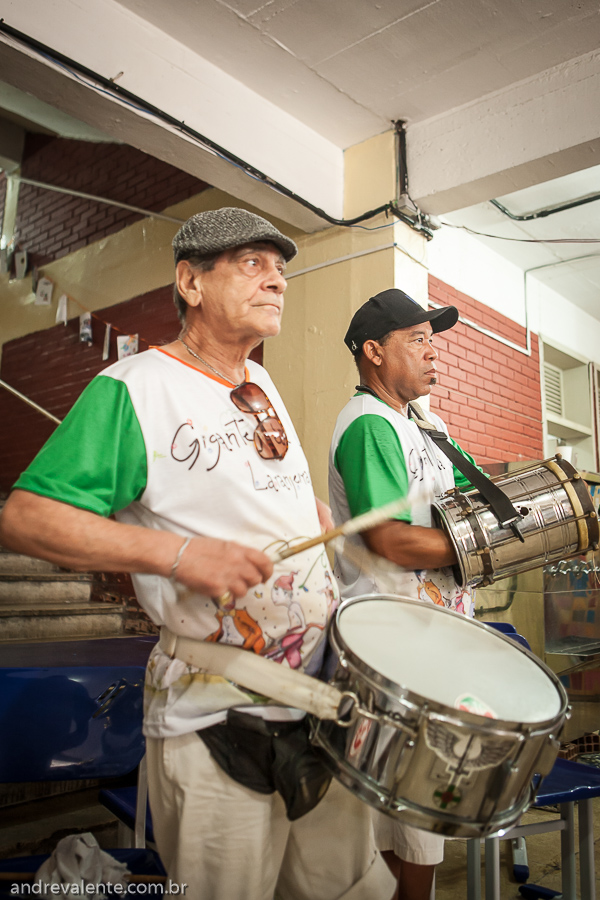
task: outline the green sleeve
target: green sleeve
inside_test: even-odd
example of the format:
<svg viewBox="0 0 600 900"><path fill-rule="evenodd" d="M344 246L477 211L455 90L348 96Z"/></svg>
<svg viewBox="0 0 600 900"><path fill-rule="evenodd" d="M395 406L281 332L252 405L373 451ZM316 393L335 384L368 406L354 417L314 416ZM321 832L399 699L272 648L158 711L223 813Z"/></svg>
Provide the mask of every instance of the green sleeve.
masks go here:
<svg viewBox="0 0 600 900"><path fill-rule="evenodd" d="M354 517L395 499L408 496L408 477L404 455L398 435L390 422L381 416L366 414L354 420L343 434L335 454L334 463L343 480L351 515ZM394 517L410 524L412 515L407 511Z"/></svg>
<svg viewBox="0 0 600 900"><path fill-rule="evenodd" d="M461 491L473 490L473 486L466 476L464 475L453 465L453 468L455 484ZM481 471L483 471L476 463L473 457L462 449L451 437L450 441L455 448L470 462L474 465Z"/></svg>
<svg viewBox="0 0 600 900"><path fill-rule="evenodd" d="M61 424L52 435L27 469L19 478L14 487L35 493L106 516L124 508L143 494L147 480L147 457L142 431L125 384L108 376L98 376L86 388Z"/></svg>

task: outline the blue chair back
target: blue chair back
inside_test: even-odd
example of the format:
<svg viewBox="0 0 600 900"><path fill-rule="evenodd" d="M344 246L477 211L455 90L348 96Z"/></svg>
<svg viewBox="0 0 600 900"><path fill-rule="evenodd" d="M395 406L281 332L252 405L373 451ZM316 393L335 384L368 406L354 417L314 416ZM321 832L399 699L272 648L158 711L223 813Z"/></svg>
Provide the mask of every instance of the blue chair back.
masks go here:
<svg viewBox="0 0 600 900"><path fill-rule="evenodd" d="M144 667L140 666L71 666L46 668L0 668L0 782L17 782L117 777L133 771L143 757L145 746L142 730Z"/></svg>
<svg viewBox="0 0 600 900"><path fill-rule="evenodd" d="M525 637L517 632L515 626L508 623L486 621L482 623L493 628L520 645L526 649L531 650L529 643Z"/></svg>

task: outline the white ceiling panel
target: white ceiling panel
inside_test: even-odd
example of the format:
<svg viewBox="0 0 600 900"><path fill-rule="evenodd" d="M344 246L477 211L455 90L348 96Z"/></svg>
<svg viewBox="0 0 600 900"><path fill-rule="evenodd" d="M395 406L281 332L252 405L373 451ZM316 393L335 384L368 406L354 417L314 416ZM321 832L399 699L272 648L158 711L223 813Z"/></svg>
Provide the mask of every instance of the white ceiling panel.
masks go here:
<svg viewBox="0 0 600 900"><path fill-rule="evenodd" d="M352 2L345 0L300 0L294 3L286 3L284 8L274 14L270 13L272 5L264 6L255 14L248 17L251 22L263 31L284 44L291 52L310 66L317 66L332 57L371 39L373 35L386 32L397 24L418 14L423 5L422 0L387 0L378 3ZM444 0L433 0L435 6Z"/></svg>
<svg viewBox="0 0 600 900"><path fill-rule="evenodd" d="M198 52L344 148L381 131L394 118L423 121L590 51L600 46L600 15L597 0L544 0L540 3L507 0L345 0L169 0L117 0L125 6Z"/></svg>
<svg viewBox="0 0 600 900"><path fill-rule="evenodd" d="M537 278L555 291L568 299L575 305L596 319L600 319L600 256L586 260L582 260L534 273Z"/></svg>
<svg viewBox="0 0 600 900"><path fill-rule="evenodd" d="M351 96L332 85L283 47L266 32L254 26L244 13L218 0L173 0L167 5L161 0L117 0L120 4L167 33L258 93L341 147L349 146L385 130L389 124L369 108L360 106ZM254 10L261 4L253 0L246 5Z"/></svg>
<svg viewBox="0 0 600 900"><path fill-rule="evenodd" d="M262 0L226 0L222 0L224 6L227 6L247 18L252 18L257 15L259 20L268 19L298 2L298 0Z"/></svg>

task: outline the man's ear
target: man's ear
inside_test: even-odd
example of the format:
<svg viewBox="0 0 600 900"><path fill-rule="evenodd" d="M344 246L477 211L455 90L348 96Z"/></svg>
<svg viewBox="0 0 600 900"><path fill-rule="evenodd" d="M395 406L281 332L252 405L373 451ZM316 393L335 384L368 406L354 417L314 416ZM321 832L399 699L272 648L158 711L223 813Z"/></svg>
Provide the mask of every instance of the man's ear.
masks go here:
<svg viewBox="0 0 600 900"><path fill-rule="evenodd" d="M369 340L365 341L362 348L364 356L373 364L377 366L382 364L381 346L376 340Z"/></svg>
<svg viewBox="0 0 600 900"><path fill-rule="evenodd" d="M189 306L196 307L200 305L202 297L202 272L192 266L188 260L181 260L176 267L176 285L179 293Z"/></svg>

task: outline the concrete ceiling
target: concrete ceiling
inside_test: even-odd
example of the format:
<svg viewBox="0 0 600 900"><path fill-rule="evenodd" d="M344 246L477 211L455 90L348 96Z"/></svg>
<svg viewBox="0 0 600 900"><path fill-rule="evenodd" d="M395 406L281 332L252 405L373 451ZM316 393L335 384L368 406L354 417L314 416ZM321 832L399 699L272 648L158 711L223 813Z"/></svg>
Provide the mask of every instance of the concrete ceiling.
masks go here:
<svg viewBox="0 0 600 900"><path fill-rule="evenodd" d="M600 8L597 0L483 0L326 0L169 0L117 0L121 4L191 48L341 147L348 147L389 128L392 121L403 119L411 126L468 105L599 48L600 44ZM517 243L521 240L600 238L600 201L532 222L513 222L488 202L446 216L444 220L514 240L479 238L523 270L546 265L534 275L600 319L600 257L564 264L564 260L594 253L595 245ZM527 213L600 191L600 165L497 198L513 213Z"/></svg>
<svg viewBox="0 0 600 900"><path fill-rule="evenodd" d="M600 45L600 8L597 0L313 0L155 0L116 0L116 4L185 46L340 148L345 148L389 129L393 120L407 121L410 160L411 129L449 121L454 115L495 100L508 90L544 76L550 70L567 73L575 61L596 53ZM600 261L597 257L559 265L554 264L596 252L593 244L541 244L479 238L524 270L547 265L535 275L600 319ZM515 223L486 201L442 216L446 222L505 237L534 240L600 238L599 201L528 223ZM548 167L528 166L524 189L497 198L513 213L530 212L600 191L598 153L588 152L580 170L547 182ZM22 103L14 89L0 86L0 114L12 119L74 138L75 119L38 102L28 93ZM103 139L88 123L79 135L85 139ZM513 133L510 140L527 142L529 134ZM558 133L562 122L551 123Z"/></svg>
<svg viewBox="0 0 600 900"><path fill-rule="evenodd" d="M402 118L413 124L467 104L600 47L600 17L598 0L416 0L168 0L117 0L120 4L188 46L340 146L350 146L388 128L391 121Z"/></svg>

